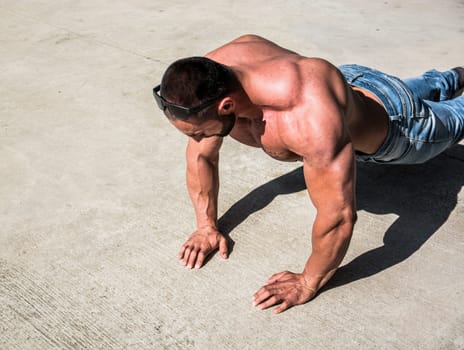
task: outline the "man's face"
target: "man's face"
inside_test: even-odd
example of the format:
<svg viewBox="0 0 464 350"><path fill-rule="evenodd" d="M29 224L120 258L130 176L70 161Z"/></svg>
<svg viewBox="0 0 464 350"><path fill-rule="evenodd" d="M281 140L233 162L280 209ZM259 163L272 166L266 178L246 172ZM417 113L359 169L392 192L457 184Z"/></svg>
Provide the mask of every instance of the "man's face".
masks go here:
<svg viewBox="0 0 464 350"><path fill-rule="evenodd" d="M215 136L223 137L228 135L232 130L235 124L236 117L235 114L231 114L223 116L220 116L216 114L216 116L205 119L201 119L194 117L192 117L187 120L182 120L169 118L169 121L181 132L197 141L199 141L204 138Z"/></svg>

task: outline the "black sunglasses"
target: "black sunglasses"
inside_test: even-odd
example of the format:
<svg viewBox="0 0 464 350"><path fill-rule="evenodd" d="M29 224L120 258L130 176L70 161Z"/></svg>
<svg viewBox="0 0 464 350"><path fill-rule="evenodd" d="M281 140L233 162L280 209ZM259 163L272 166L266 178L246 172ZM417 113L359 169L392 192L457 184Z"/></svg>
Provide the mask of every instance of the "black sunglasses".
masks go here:
<svg viewBox="0 0 464 350"><path fill-rule="evenodd" d="M187 107L168 102L160 94L161 84L153 88L153 95L159 108L169 117L166 113L166 108L169 112L170 116L182 120L187 120L190 115L193 115L199 112L213 103L223 96L225 94L222 94L211 99L209 99L199 105L192 107Z"/></svg>

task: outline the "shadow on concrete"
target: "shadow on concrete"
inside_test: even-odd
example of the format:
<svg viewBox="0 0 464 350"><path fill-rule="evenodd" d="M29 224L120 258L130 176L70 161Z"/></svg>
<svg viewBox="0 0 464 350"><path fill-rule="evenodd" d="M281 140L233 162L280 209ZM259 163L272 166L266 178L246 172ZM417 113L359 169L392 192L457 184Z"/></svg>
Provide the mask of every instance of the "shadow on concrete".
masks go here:
<svg viewBox="0 0 464 350"><path fill-rule="evenodd" d="M424 164L411 166L383 166L372 164L358 164L357 193L357 201L358 211L362 210L379 215L393 213L399 216L384 234L383 245L366 252L340 268L324 289L328 289L356 281L373 275L405 260L415 252L445 223L457 204L457 196L464 184L464 146L457 145L438 157ZM379 232L371 232L375 235Z"/></svg>
<svg viewBox="0 0 464 350"><path fill-rule="evenodd" d="M384 234L384 245L366 252L340 268L331 280L322 290L326 290L362 279L373 275L405 260L415 252L444 224L457 204L457 196L464 184L464 146L458 144L438 157L424 164L408 166L383 165L358 163L357 172L357 201L358 211L362 210L379 215L395 213L398 217L385 233L372 231L373 235ZM281 176L255 189L237 202L219 219L219 227L226 236L251 215L267 206L278 195L297 192L306 188L303 175L302 166Z"/></svg>
<svg viewBox="0 0 464 350"><path fill-rule="evenodd" d="M234 204L222 215L218 221L218 229L226 236L229 241L230 253L233 248L234 242L230 237L231 232L251 215L256 212L264 208L268 205L279 195L295 193L305 189L306 187L303 175L302 166L292 171L268 182L253 190Z"/></svg>

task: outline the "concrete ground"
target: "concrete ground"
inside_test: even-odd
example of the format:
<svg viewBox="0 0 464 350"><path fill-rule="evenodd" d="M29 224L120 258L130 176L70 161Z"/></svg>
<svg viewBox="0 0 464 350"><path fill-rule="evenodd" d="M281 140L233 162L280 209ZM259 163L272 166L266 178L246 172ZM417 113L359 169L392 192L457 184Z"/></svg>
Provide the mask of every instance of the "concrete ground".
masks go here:
<svg viewBox="0 0 464 350"><path fill-rule="evenodd" d="M176 254L195 223L184 180L186 138L171 127L156 107L150 92L170 62L180 57L202 54L242 34L257 33L305 55L325 57L336 64L355 63L373 66L405 78L431 68L444 69L464 64L464 4L463 0L421 1L303 0L235 1L119 1L47 1L1 0L0 11L0 349L464 349L464 191L464 146L460 144L427 164L416 166L358 166L358 193L359 219L348 254L335 278L315 300L278 315L252 308L251 297L271 274L284 270L301 271L311 249L309 229L315 214L305 191L299 163L278 163L260 151L226 140L222 151L220 207L221 227L234 242L232 254L226 262L215 255L203 269L192 271L182 268Z"/></svg>

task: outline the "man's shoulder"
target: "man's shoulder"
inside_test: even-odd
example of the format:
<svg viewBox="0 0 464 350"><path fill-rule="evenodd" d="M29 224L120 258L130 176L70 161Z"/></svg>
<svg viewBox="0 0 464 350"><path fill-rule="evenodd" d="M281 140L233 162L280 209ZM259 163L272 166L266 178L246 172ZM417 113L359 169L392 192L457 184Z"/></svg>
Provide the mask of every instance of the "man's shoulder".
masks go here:
<svg viewBox="0 0 464 350"><path fill-rule="evenodd" d="M341 74L337 67L326 59L318 57L305 57L299 61L300 69L304 75L305 73L308 78L306 82L310 83L314 80L320 86L321 80L329 84L333 82L337 82L341 79Z"/></svg>
<svg viewBox="0 0 464 350"><path fill-rule="evenodd" d="M206 57L223 64L232 66L251 65L275 59L275 58L290 55L298 55L294 52L282 47L271 41L256 35L248 34L239 37L229 42L206 54Z"/></svg>
<svg viewBox="0 0 464 350"><path fill-rule="evenodd" d="M301 107L305 108L317 104L328 104L336 101L327 100L326 96L337 96L341 94L331 92L343 90L343 82L337 69L329 62L320 58L311 58L300 56L278 56L257 62L240 65L241 81L251 100L256 104L279 110L290 110L297 108L302 111Z"/></svg>
<svg viewBox="0 0 464 350"><path fill-rule="evenodd" d="M241 62L245 64L264 63L274 64L280 62L293 62L298 61L302 66L322 70L336 70L335 66L326 60L318 57L306 57L295 52L290 49L285 48L267 39L257 35L251 34L245 34L223 45L212 51L208 52L205 56L220 63L227 65L231 62Z"/></svg>
<svg viewBox="0 0 464 350"><path fill-rule="evenodd" d="M305 100L310 99L313 105L315 104L320 106L331 105L336 105L343 109L347 102L348 86L346 81L339 69L330 62L324 59L315 57L303 60L300 64L300 73L304 80L302 87Z"/></svg>
<svg viewBox="0 0 464 350"><path fill-rule="evenodd" d="M283 121L281 128L284 134L285 141L291 150L301 155L316 158L323 155L332 154L346 137L345 132L345 113L347 101L347 92L346 83L337 68L326 60L318 58L308 58L300 63L300 74L304 82L300 86L294 107Z"/></svg>

